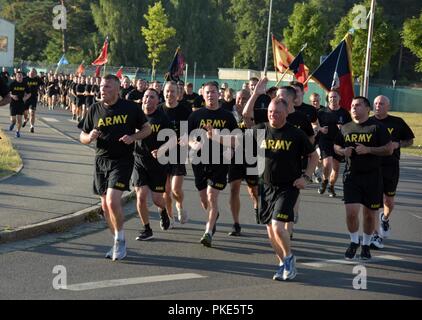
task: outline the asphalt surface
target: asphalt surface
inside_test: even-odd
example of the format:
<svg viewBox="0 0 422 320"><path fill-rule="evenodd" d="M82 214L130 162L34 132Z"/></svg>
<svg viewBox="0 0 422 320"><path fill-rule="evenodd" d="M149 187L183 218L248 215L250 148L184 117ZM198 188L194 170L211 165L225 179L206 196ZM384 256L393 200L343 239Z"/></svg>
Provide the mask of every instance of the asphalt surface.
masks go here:
<svg viewBox="0 0 422 320"><path fill-rule="evenodd" d="M422 201L421 193L422 159L415 157L403 157L395 212L391 220L392 234L385 242L385 249L377 251L372 250L373 259L369 262L355 261L350 264L343 259L349 240L345 223L345 211L341 199L342 193L340 180L337 185L338 197L334 199L318 194L314 185L302 193L300 219L294 234L293 251L297 258L298 275L293 281L279 282L271 280L277 263L263 227L255 224L250 200L243 186L241 197L241 221L243 237L228 237L232 222L228 201L228 187L220 197L220 218L212 248L203 247L199 242L205 228L205 215L201 208L190 169L184 185L185 203L191 220L185 225L176 224L174 230L162 231L159 227L159 219L155 209L151 207L151 222L155 239L141 243L135 240L141 226L132 202L125 206L126 221L125 228L128 250L128 258L117 263L103 258L112 244L112 238L103 221L84 224L67 231L0 245L0 299L119 299L184 300L269 300L312 299L377 300L381 299L402 300L422 298ZM61 110L50 111L40 108L39 116L43 119L33 136L24 132L19 141L15 141L19 151L33 152L31 159L24 159L24 168L20 174L0 182L0 225L20 226L26 221L37 222L42 221L41 216L56 217L94 205L98 200L91 193L93 152L76 142L79 132L67 113ZM366 271L366 289L354 289L353 282ZM66 269L67 288L57 290L58 277L65 274L59 265ZM5 128L7 121L2 110L0 114L0 125ZM63 158L60 163L49 160L59 152ZM32 197L32 191L37 189L39 196ZM12 214L20 222L13 225ZM38 166L29 168L31 161ZM71 210L70 203L76 208Z"/></svg>

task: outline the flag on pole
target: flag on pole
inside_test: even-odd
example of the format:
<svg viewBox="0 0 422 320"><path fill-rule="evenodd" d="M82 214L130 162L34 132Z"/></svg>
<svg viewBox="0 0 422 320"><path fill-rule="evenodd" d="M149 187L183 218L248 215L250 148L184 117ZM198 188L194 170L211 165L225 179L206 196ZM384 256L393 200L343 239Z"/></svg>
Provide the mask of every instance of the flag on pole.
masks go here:
<svg viewBox="0 0 422 320"><path fill-rule="evenodd" d="M337 90L340 94L340 105L347 110L350 110L352 101L354 96L354 88L352 71L351 60L351 53L352 43L351 34L347 32L347 34L337 47L331 52L323 62L313 73L311 77L323 87L326 91L333 90Z"/></svg>
<svg viewBox="0 0 422 320"><path fill-rule="evenodd" d="M58 68L60 65L65 65L69 64L69 63L65 57L65 55L64 53L57 64Z"/></svg>
<svg viewBox="0 0 422 320"><path fill-rule="evenodd" d="M116 77L117 77L121 80L123 77L123 66L121 66L118 71L117 70Z"/></svg>
<svg viewBox="0 0 422 320"><path fill-rule="evenodd" d="M180 76L182 76L185 68L185 60L181 52L180 48L179 46L176 50L173 60L169 67L168 71L165 75L165 77L164 77L166 81L180 81Z"/></svg>
<svg viewBox="0 0 422 320"><path fill-rule="evenodd" d="M96 66L95 75L95 77L99 78L101 73L101 70L102 66Z"/></svg>
<svg viewBox="0 0 422 320"><path fill-rule="evenodd" d="M92 62L92 65L99 66L101 66L107 63L108 61L108 43L109 45L108 35L105 39L102 49L100 54L96 60Z"/></svg>
<svg viewBox="0 0 422 320"><path fill-rule="evenodd" d="M282 43L276 40L276 39L273 34L272 37L272 43L273 51L274 65L276 73L277 81L279 80L279 76L278 73L284 73L287 69L288 71L289 65L293 62L294 58L294 57Z"/></svg>
<svg viewBox="0 0 422 320"><path fill-rule="evenodd" d="M305 83L305 82L308 77L308 70L305 66L302 51L299 52L299 53L294 59L289 66L289 68L294 74L296 78L299 82L304 83L304 88L306 92L308 89L307 83Z"/></svg>
<svg viewBox="0 0 422 320"><path fill-rule="evenodd" d="M140 69L138 68L137 67L135 74L135 80L141 79L142 78Z"/></svg>
<svg viewBox="0 0 422 320"><path fill-rule="evenodd" d="M84 60L79 66L76 71L75 73L80 76L84 74L85 73Z"/></svg>

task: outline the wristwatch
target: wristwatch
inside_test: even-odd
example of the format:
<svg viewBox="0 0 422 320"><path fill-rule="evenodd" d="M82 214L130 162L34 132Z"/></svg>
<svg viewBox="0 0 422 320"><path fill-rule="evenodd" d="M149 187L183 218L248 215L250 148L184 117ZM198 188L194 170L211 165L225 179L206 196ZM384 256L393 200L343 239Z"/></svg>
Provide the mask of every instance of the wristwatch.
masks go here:
<svg viewBox="0 0 422 320"><path fill-rule="evenodd" d="M312 183L312 181L311 177L307 176L309 175L303 174L302 175L302 176L304 179L308 184Z"/></svg>

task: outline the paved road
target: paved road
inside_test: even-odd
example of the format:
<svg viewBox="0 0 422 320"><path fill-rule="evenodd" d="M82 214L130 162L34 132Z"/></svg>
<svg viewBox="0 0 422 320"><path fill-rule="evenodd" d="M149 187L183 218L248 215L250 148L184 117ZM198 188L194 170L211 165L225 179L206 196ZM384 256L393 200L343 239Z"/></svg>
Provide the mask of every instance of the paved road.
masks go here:
<svg viewBox="0 0 422 320"><path fill-rule="evenodd" d="M140 225L132 202L125 206L127 221L125 227L128 246L128 256L123 262L112 262L102 257L112 244L111 236L102 221L83 225L64 233L45 236L30 240L0 245L0 299L97 299L210 300L219 299L238 300L251 299L264 300L305 299L422 299L422 188L420 183L422 176L422 159L414 157L406 157L402 162L402 173L395 214L392 220L392 238L386 241L386 248L381 251L373 251L374 260L364 264L367 276L367 290L357 290L353 289L354 267L361 263L346 264L342 258L349 241L346 233L344 208L341 201L341 189L339 185L339 198L333 199L318 195L315 186L303 192L300 220L296 228L293 249L298 259L298 277L292 282L276 282L272 280L276 262L262 226L255 225L249 198L243 189L241 218L243 236L234 238L227 236L231 226L227 189L223 192L220 202L221 216L213 243L213 248L206 248L198 243L204 229L204 214L201 210L191 175L187 177L185 185L186 197L185 203L192 220L186 225L177 224L174 230L160 231L157 212L151 211L155 239L148 242L135 242ZM51 118L47 122L72 137L79 133L60 111L45 113L41 109L41 117ZM53 269L59 265L65 266L67 273L67 290L54 290L53 283L57 282Z"/></svg>

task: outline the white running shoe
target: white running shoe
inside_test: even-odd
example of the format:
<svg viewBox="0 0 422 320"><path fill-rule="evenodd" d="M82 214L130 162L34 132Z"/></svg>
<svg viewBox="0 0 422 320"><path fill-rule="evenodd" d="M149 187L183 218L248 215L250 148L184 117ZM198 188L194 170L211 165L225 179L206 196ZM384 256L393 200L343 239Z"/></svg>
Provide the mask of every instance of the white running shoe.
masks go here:
<svg viewBox="0 0 422 320"><path fill-rule="evenodd" d="M178 219L181 224L183 224L187 223L189 219L188 216L188 215L185 209L177 209L178 215Z"/></svg>
<svg viewBox="0 0 422 320"><path fill-rule="evenodd" d="M125 240L115 240L114 244L112 261L121 260L125 258L127 254Z"/></svg>

